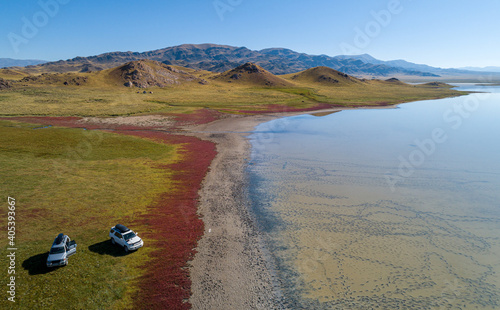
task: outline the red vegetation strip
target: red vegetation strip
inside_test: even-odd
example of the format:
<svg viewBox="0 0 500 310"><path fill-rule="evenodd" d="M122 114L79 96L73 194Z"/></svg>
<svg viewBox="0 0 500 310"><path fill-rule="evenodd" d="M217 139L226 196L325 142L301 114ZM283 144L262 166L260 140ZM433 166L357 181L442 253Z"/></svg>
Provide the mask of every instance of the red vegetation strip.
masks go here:
<svg viewBox="0 0 500 310"><path fill-rule="evenodd" d="M154 229L149 238L156 240L154 245L155 249L152 254L153 259L146 267L146 274L140 279L140 289L134 297L137 302L135 309L188 309L192 306L187 302L191 292L191 281L186 266L188 261L192 259L195 253L195 248L204 231L204 224L197 214L198 194L201 184L216 153L215 144L211 142L192 137L171 135L158 132L119 132L121 133L155 140L170 144L181 144L181 160L177 163L164 167L160 167L174 172L173 179L176 185L173 192L163 194L155 205L151 207L142 223Z"/></svg>

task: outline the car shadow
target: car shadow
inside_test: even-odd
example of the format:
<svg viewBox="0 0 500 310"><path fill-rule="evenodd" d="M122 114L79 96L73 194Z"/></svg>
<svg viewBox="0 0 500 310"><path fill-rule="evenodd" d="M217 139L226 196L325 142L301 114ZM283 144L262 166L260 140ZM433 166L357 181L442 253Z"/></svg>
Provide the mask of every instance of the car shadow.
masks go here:
<svg viewBox="0 0 500 310"><path fill-rule="evenodd" d="M108 255L116 257L119 257L128 255L130 253L126 253L123 248L117 245L113 245L110 240L107 240L100 242L89 246L88 249L93 252L102 255Z"/></svg>
<svg viewBox="0 0 500 310"><path fill-rule="evenodd" d="M46 253L39 254L32 256L27 259L22 263L22 267L29 272L29 275L34 275L45 274L55 270L59 268L59 267L52 268L48 268L46 265L47 260L48 256L48 252L44 252Z"/></svg>

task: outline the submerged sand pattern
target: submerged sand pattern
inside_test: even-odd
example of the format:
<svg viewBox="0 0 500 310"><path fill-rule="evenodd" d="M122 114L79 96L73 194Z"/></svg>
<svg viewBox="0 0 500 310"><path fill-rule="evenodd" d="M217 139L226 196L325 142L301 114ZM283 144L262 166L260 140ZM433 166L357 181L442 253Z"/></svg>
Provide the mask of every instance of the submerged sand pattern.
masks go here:
<svg viewBox="0 0 500 310"><path fill-rule="evenodd" d="M370 128L380 126L368 112L361 116L339 113L328 117L327 121L302 117L283 122L279 132L273 132L267 144L255 146L259 141L254 135L254 149L251 165L253 207L266 238L267 245L284 293L287 308L295 309L500 309L500 167L491 152L497 148L497 134L492 124L483 136L490 138L471 147L468 129L480 130L484 123L480 116L491 114L485 101L483 108L468 124L463 133L456 133L450 143L444 144L408 177L401 179L393 192L388 184L385 175L396 175L398 154L409 154L416 146L401 144L431 132L434 126L442 126L440 118L435 118L438 124L428 124L429 129L415 131L404 123L404 114L394 111L382 121L390 124L392 117L400 122L397 140L384 140L379 133L370 134ZM419 109L418 102L404 110L417 128L432 115L432 103L427 103L426 112L407 113L412 109ZM491 108L496 109L497 101L491 101ZM372 123L365 125L363 116ZM468 144L459 145L462 140Z"/></svg>
<svg viewBox="0 0 500 310"><path fill-rule="evenodd" d="M332 194L332 189L320 182L330 174L322 167L323 176L290 172L291 177L275 187L270 184L276 180L265 182L264 188L279 188L279 194L273 197L271 205L262 208L261 213L281 224L269 230L269 245L275 256L281 278L286 279L285 290L292 307L298 306L318 308L387 309L433 309L437 308L450 309L496 309L500 304L500 284L498 279L500 250L500 217L461 215L460 209L455 214L442 210L421 208L402 198L398 200L382 200L361 203L365 196L383 190L367 189L351 184L351 192L360 194L355 198ZM299 168L301 166L288 163L288 169ZM329 177L335 178L334 171Z"/></svg>

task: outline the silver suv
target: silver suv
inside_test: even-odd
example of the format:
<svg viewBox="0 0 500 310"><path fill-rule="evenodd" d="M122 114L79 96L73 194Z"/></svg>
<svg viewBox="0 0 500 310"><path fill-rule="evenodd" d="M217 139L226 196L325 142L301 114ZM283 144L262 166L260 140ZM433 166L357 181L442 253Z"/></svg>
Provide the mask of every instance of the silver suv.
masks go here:
<svg viewBox="0 0 500 310"><path fill-rule="evenodd" d="M64 266L68 264L68 257L76 253L76 249L77 245L75 241L71 241L71 240L68 236L61 233L55 239L49 252L47 260L47 267L51 267Z"/></svg>
<svg viewBox="0 0 500 310"><path fill-rule="evenodd" d="M143 241L136 233L125 226L120 224L118 224L110 229L109 235L111 239L112 244L117 244L124 248L125 252L136 250L143 246Z"/></svg>

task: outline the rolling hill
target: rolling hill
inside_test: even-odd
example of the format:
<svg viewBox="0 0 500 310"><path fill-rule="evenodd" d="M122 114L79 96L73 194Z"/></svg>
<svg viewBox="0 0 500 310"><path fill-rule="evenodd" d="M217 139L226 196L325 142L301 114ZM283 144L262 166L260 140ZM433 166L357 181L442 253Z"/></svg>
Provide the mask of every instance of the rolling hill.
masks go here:
<svg viewBox="0 0 500 310"><path fill-rule="evenodd" d="M113 69L109 70L108 75L116 79L125 86L130 87L148 88L149 87L164 87L170 85L176 85L188 82L196 81L202 84L207 82L181 69L155 61L149 60L141 60L139 61L133 61Z"/></svg>
<svg viewBox="0 0 500 310"><path fill-rule="evenodd" d="M274 75L261 67L255 64L251 63L246 63L231 70L229 70L214 77L211 79L218 81L224 81L230 83L243 84L247 85L260 86L275 87L279 87L294 86L291 82Z"/></svg>
<svg viewBox="0 0 500 310"><path fill-rule="evenodd" d="M302 83L317 83L322 84L326 86L342 86L354 84L358 84L365 83L361 80L356 78L349 75L327 67L322 66L312 68L296 73L281 76L284 77L283 78Z"/></svg>
<svg viewBox="0 0 500 310"><path fill-rule="evenodd" d="M44 73L39 75L32 75L23 77L19 82L40 85L46 85L85 86L94 87L111 86L147 88L152 87L163 87L175 85L179 85L191 82L202 84L209 83L204 79L198 76L209 73L175 66L167 65L156 61L146 60L140 60L138 61L132 61L114 68L91 72ZM197 75L191 74L196 73Z"/></svg>
<svg viewBox="0 0 500 310"><path fill-rule="evenodd" d="M183 114L204 109L233 113L263 113L267 111L295 111L344 106L384 106L408 101L440 98L462 94L457 91L436 83L431 85L419 86L403 83L396 79L383 80L359 79L327 67L315 67L292 74L277 76L254 63L246 63L221 73L217 73L165 64L157 61L147 60L139 60L125 63L115 67L98 71L32 74L25 76L16 74L17 70L0 70L0 114L9 116L16 115L112 116L147 113L172 113Z"/></svg>
<svg viewBox="0 0 500 310"><path fill-rule="evenodd" d="M33 74L23 75L23 71L19 69L0 69L0 89L6 89L15 86L53 86L57 87L74 86L87 89L108 87L117 88L138 88L186 86L182 89L203 89L193 86L212 84L220 91L228 91L232 85L247 88L300 88L299 93L304 93L303 87L318 89L330 92L337 88L345 89L355 87L359 90L364 87L374 87L382 85L412 86L396 78L382 79L360 79L342 72L323 66L311 68L295 73L283 75L275 75L256 64L249 62L221 73L216 73L208 71L165 64L154 60L139 60L129 62L112 68L95 71ZM452 87L440 81L419 85L423 87L444 88Z"/></svg>
<svg viewBox="0 0 500 310"><path fill-rule="evenodd" d="M9 81L3 80L5 79L0 78L0 90L5 89L12 87L12 85Z"/></svg>

